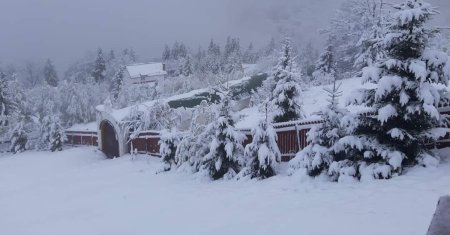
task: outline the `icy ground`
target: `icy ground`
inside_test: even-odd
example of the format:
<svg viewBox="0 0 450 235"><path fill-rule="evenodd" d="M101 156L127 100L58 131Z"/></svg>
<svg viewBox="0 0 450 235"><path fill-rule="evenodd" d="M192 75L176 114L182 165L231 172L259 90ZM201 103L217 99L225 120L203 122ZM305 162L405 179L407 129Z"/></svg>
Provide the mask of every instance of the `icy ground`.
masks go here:
<svg viewBox="0 0 450 235"><path fill-rule="evenodd" d="M439 197L450 193L450 163L448 159L436 169L414 168L405 175L388 181L378 181L348 184L329 183L300 176L289 177L282 175L263 181L230 181L210 182L179 172L155 175L160 159L143 156L133 157L129 156L107 161L95 148L72 148L59 153L29 152L13 156L7 155L0 156L0 234L15 235L39 235L62 234L66 235L109 234L228 234L294 234L299 235L360 234L369 235L373 234L422 235L426 233Z"/></svg>

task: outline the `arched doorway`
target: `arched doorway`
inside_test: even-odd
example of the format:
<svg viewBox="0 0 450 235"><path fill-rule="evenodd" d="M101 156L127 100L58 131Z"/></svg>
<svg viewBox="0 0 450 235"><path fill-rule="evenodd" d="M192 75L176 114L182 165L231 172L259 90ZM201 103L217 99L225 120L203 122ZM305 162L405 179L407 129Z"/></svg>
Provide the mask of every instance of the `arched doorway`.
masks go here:
<svg viewBox="0 0 450 235"><path fill-rule="evenodd" d="M101 134L101 144L102 144L101 148L102 150L107 156L109 158L119 157L120 156L119 151L119 143L117 134L112 124L108 121L103 121L100 126Z"/></svg>

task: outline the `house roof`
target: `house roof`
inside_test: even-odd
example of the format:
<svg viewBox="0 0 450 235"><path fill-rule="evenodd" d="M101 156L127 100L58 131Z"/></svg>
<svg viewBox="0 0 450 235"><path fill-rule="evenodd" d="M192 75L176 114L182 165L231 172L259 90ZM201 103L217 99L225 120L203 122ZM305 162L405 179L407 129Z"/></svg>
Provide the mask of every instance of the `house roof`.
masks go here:
<svg viewBox="0 0 450 235"><path fill-rule="evenodd" d="M140 64L130 65L126 67L127 70L131 78L139 78L142 76L151 76L166 75L167 73L164 69L164 67L162 63L150 63L146 64Z"/></svg>

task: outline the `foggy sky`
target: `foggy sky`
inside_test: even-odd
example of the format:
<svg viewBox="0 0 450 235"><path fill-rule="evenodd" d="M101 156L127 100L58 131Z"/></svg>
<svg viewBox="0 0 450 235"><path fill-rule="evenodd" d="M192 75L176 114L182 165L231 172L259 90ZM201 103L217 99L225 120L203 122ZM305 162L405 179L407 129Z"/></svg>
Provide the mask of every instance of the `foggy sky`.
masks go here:
<svg viewBox="0 0 450 235"><path fill-rule="evenodd" d="M242 38L242 46L247 46L251 40L257 45L262 45L279 32L280 26L290 21L290 30L294 29L304 42L312 40L319 46L320 42L318 30L326 26L331 16L342 0L126 0L0 0L0 66L12 63L21 63L27 59L40 60L51 58L61 72L70 63L80 58L88 51L101 47L107 50L132 47L143 60L159 56L165 43L171 44L177 40L186 42L191 48L196 49L200 44L206 45L211 37L222 41L229 35ZM429 0L434 4L441 7L441 15L437 17L436 24L443 25L450 25L450 0Z"/></svg>

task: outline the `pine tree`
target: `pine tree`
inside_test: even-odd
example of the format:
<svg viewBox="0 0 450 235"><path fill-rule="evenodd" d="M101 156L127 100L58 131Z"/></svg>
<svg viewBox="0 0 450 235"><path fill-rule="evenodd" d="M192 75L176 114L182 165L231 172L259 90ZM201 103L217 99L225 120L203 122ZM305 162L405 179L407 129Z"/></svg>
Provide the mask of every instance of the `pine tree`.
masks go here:
<svg viewBox="0 0 450 235"><path fill-rule="evenodd" d="M250 43L248 48L245 52L242 59L243 63L249 64L253 64L256 63L257 57L256 53L254 51L253 43Z"/></svg>
<svg viewBox="0 0 450 235"><path fill-rule="evenodd" d="M189 55L188 54L184 60L184 61L182 69L182 74L186 77L188 77L192 75L193 74L192 57Z"/></svg>
<svg viewBox="0 0 450 235"><path fill-rule="evenodd" d="M183 136L181 141L176 151L175 157L175 161L180 169L181 168L187 169L191 172L196 172L200 170L201 164L203 158L209 151L209 146L204 143L211 143L214 134L213 129L209 129L206 131L207 126L215 120L215 113L204 99L197 108L195 108L189 131Z"/></svg>
<svg viewBox="0 0 450 235"><path fill-rule="evenodd" d="M274 68L273 78L276 82L276 86L272 93L271 102L275 109L275 115L274 119L275 123L293 121L304 117L302 107L302 93L300 85L300 72L295 62L295 58L293 54L293 50L290 39L287 38L283 41L281 53L278 64Z"/></svg>
<svg viewBox="0 0 450 235"><path fill-rule="evenodd" d="M211 39L208 49L206 57L206 69L213 74L219 74L221 69L221 55L220 46L217 44Z"/></svg>
<svg viewBox="0 0 450 235"><path fill-rule="evenodd" d="M384 14L382 10L383 5L383 1L379 0L367 0L363 1L359 0L345 0L337 11L335 15L331 20L329 28L326 30L328 34L328 40L335 51L335 58L339 58L336 62L336 70L338 79L349 78L359 71L355 68L355 61L358 57L364 44L359 43L362 37L370 31L377 22L381 14Z"/></svg>
<svg viewBox="0 0 450 235"><path fill-rule="evenodd" d="M26 131L25 130L25 118L22 118L22 120L18 122L11 132L10 139L11 143L10 147L10 151L14 153L19 153L25 151L27 147L28 140L28 136Z"/></svg>
<svg viewBox="0 0 450 235"><path fill-rule="evenodd" d="M113 49L111 49L108 56L108 60L107 58L108 63L115 60L116 59L115 52Z"/></svg>
<svg viewBox="0 0 450 235"><path fill-rule="evenodd" d="M100 47L97 52L97 57L95 61L94 69L92 73L92 77L94 78L95 82L99 83L104 81L105 80L106 64L103 54L102 50Z"/></svg>
<svg viewBox="0 0 450 235"><path fill-rule="evenodd" d="M356 57L355 64L355 68L361 69L368 66L372 66L375 62L381 60L386 57L382 42L385 36L386 21L387 21L385 14L381 14L378 18L371 19L377 22L372 24L372 29L363 33L359 41L356 45L360 50Z"/></svg>
<svg viewBox="0 0 450 235"><path fill-rule="evenodd" d="M50 59L48 59L45 64L43 74L44 72L44 78L48 85L49 85L53 87L57 87L58 85L58 77L54 67Z"/></svg>
<svg viewBox="0 0 450 235"><path fill-rule="evenodd" d="M240 168L243 164L243 151L244 149L242 144L245 138L243 134L234 127L234 121L230 113L230 93L228 89L224 89L221 92L221 101L219 109L220 110L218 118L206 128L205 132L211 134L211 138L212 140L209 145L209 152L202 158L202 169L215 180L223 178L227 178L228 179L234 177L240 170Z"/></svg>
<svg viewBox="0 0 450 235"><path fill-rule="evenodd" d="M281 154L278 147L277 142L277 135L271 123L265 119L260 121L256 127L252 129L252 143L248 144L245 148L245 160L248 161L249 165L244 174L249 174L253 178L259 178L263 179L271 177L275 175L276 173L274 169L275 165L281 161Z"/></svg>
<svg viewBox="0 0 450 235"><path fill-rule="evenodd" d="M12 93L8 85L7 77L5 73L1 72L3 73L0 73L0 126L4 126L8 125L8 120L11 114L16 110L17 106Z"/></svg>
<svg viewBox="0 0 450 235"><path fill-rule="evenodd" d="M162 61L166 62L170 60L171 56L171 50L169 46L167 45L166 44L162 55Z"/></svg>
<svg viewBox="0 0 450 235"><path fill-rule="evenodd" d="M238 38L234 38L228 37L223 56L222 67L222 71L223 71L227 74L235 74L243 72L242 61L242 56L240 46L240 42Z"/></svg>
<svg viewBox="0 0 450 235"><path fill-rule="evenodd" d="M316 68L312 75L313 77L313 84L316 85L325 85L333 83L333 82L336 78L336 71L335 67L336 67L334 55L333 53L333 49L331 45L329 45L326 50L320 57L316 64Z"/></svg>
<svg viewBox="0 0 450 235"><path fill-rule="evenodd" d="M177 147L179 145L180 139L180 134L175 132L176 131L168 131L166 130L161 132L160 136L161 136L159 143L160 147L160 153L163 164L163 171L167 171L171 170L173 166L176 166L176 160L175 156Z"/></svg>
<svg viewBox="0 0 450 235"><path fill-rule="evenodd" d="M64 143L66 139L65 131L60 122L59 118L53 115L48 115L43 117L40 128L40 139L41 147L46 150L55 151L61 151Z"/></svg>
<svg viewBox="0 0 450 235"><path fill-rule="evenodd" d="M112 85L111 94L113 98L114 102L117 102L120 92L122 89L124 76L125 66L120 66L120 67L116 73L113 78Z"/></svg>
<svg viewBox="0 0 450 235"><path fill-rule="evenodd" d="M307 140L309 144L296 155L296 157L289 162L290 168L290 174L301 168L305 168L309 176L317 176L323 173L331 175L333 180L337 180L334 174L329 172L330 165L335 161L339 161L346 157L342 153L336 154L334 149L340 149L339 140L348 134L348 130L342 121L346 119L347 111L339 108L338 98L343 94L339 89L341 84L336 84L336 78L335 78L331 89L325 88L325 90L328 94L329 98L328 100L329 104L318 113L323 123L312 128L307 135Z"/></svg>
<svg viewBox="0 0 450 235"><path fill-rule="evenodd" d="M355 134L341 141L352 150L351 159L360 165L359 173L364 172L374 178L390 178L395 173L401 173L405 166L420 164L424 165L437 164L437 156L427 149L426 143L432 143L447 132L447 128L439 128L442 119L437 108L440 98L437 84L448 84L449 76L443 69L448 62L448 56L441 52L429 48L429 41L436 30L425 27L426 23L436 12L430 5L420 0L409 0L404 3L396 6L396 10L389 25L383 46L386 51L386 58L378 61L373 66L364 68L362 77L365 82L375 84L377 88L360 90L354 98L352 103L367 105L374 110L375 116L361 116Z"/></svg>

